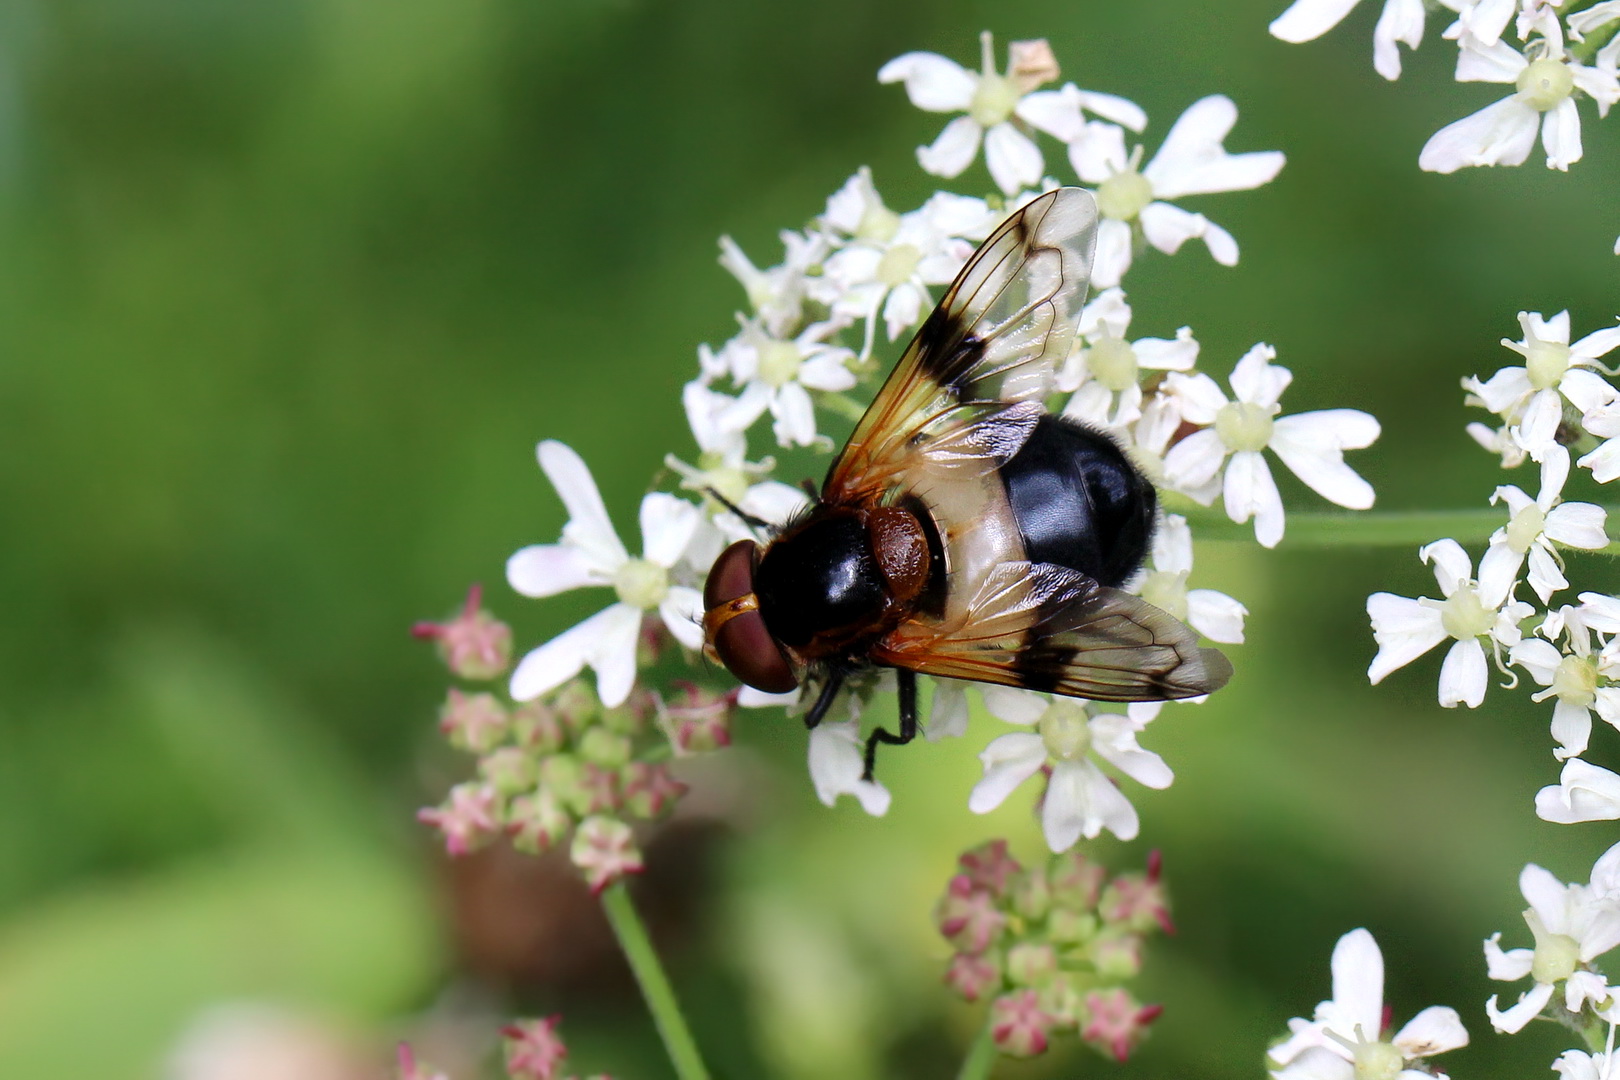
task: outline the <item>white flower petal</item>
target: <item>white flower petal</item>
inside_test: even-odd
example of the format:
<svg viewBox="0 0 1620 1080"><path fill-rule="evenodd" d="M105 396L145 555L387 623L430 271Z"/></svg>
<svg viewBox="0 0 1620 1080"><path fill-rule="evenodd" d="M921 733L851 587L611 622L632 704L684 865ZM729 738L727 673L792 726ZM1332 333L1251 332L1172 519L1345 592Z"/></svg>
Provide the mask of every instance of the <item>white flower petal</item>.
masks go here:
<svg viewBox="0 0 1620 1080"><path fill-rule="evenodd" d="M939 112L963 110L970 106L978 84L977 77L952 60L937 54L925 52L909 52L889 61L881 67L877 78L881 84L904 82L908 96L914 105L924 110Z"/></svg>
<svg viewBox="0 0 1620 1080"><path fill-rule="evenodd" d="M955 177L965 170L972 162L977 153L983 129L977 122L966 116L961 116L950 121L931 145L917 148L916 155L920 166L928 173L947 178Z"/></svg>
<svg viewBox="0 0 1620 1080"><path fill-rule="evenodd" d="M1333 1029L1344 1034L1352 1034L1358 1025L1366 1034L1381 1030L1384 977L1384 967L1381 951L1370 933L1364 929L1356 929L1342 936L1336 944L1331 961L1334 1015Z"/></svg>
<svg viewBox="0 0 1620 1080"><path fill-rule="evenodd" d="M840 795L848 794L855 796L865 811L871 816L883 816L889 807L892 796L881 783L862 780L864 751L858 721L841 722L824 721L810 732L808 755L809 770L818 797L826 806L832 806Z"/></svg>
<svg viewBox="0 0 1620 1080"><path fill-rule="evenodd" d="M1447 637L1438 610L1421 604L1415 600L1386 593L1378 593L1368 597L1367 610L1379 649L1368 671L1369 682L1376 684L1390 673L1429 651Z"/></svg>
<svg viewBox="0 0 1620 1080"><path fill-rule="evenodd" d="M615 603L526 654L511 676L510 693L516 701L527 701L558 687L577 674L588 664L596 668L598 675L599 698L611 708L624 702L634 681L636 640L642 613L626 604Z"/></svg>
<svg viewBox="0 0 1620 1080"><path fill-rule="evenodd" d="M1098 225L1096 250L1093 263L1092 284L1104 288L1117 286L1133 259L1131 229L1127 222L1104 218Z"/></svg>
<svg viewBox="0 0 1620 1080"><path fill-rule="evenodd" d="M1020 784L1040 770L1046 761L1046 749L1039 735L1019 732L1001 736L992 741L979 755L984 767L984 775L971 792L968 805L971 812L982 814L997 808Z"/></svg>
<svg viewBox="0 0 1620 1080"><path fill-rule="evenodd" d="M1566 910L1569 891L1568 887L1550 872L1536 864L1531 863L1522 868L1519 878L1519 886L1522 895L1540 917L1546 928L1553 933L1568 933Z"/></svg>
<svg viewBox="0 0 1620 1080"><path fill-rule="evenodd" d="M1535 143L1540 114L1512 95L1443 128L1428 140L1420 153L1420 169L1447 175L1464 167L1494 165L1520 165L1526 160Z"/></svg>
<svg viewBox="0 0 1620 1080"><path fill-rule="evenodd" d="M1535 950L1522 948L1503 951L1500 946L1500 932L1483 942L1488 974L1491 979L1501 981L1516 981L1529 975L1533 967Z"/></svg>
<svg viewBox="0 0 1620 1080"><path fill-rule="evenodd" d="M1233 155L1226 152L1221 144L1237 120L1237 106L1224 95L1212 95L1195 102L1176 121L1153 160L1141 172L1149 182L1156 199L1175 199L1188 195L1252 189L1271 181L1286 162L1284 155L1277 151L1256 152Z"/></svg>
<svg viewBox="0 0 1620 1080"><path fill-rule="evenodd" d="M1288 43L1302 43L1317 38L1338 24L1356 4L1358 0L1297 0L1269 25L1269 32L1275 37Z"/></svg>
<svg viewBox="0 0 1620 1080"><path fill-rule="evenodd" d="M1094 838L1105 828L1122 840L1134 840L1139 830L1139 820L1134 808L1114 784L1089 761L1061 761L1054 764L1041 812L1043 832L1049 847L1056 854L1070 849L1081 837Z"/></svg>
<svg viewBox="0 0 1620 1080"><path fill-rule="evenodd" d="M672 635L684 646L691 649L700 649L704 641L704 632L701 622L704 611L703 595L694 588L676 585L671 587L659 607L660 615Z"/></svg>
<svg viewBox="0 0 1620 1080"><path fill-rule="evenodd" d="M553 595L584 586L609 584L611 579L601 573L579 549L569 544L533 545L521 549L509 558L506 568L508 582L513 589L524 596L539 598Z"/></svg>
<svg viewBox="0 0 1620 1080"><path fill-rule="evenodd" d="M1542 143L1547 155L1547 167L1567 172L1569 165L1581 159L1583 155L1580 120L1575 100L1571 97L1567 97L1543 116L1541 128Z"/></svg>
<svg viewBox="0 0 1620 1080"><path fill-rule="evenodd" d="M1537 984L1522 996L1517 1004L1504 1011L1498 1008L1496 994L1487 1001L1486 1010L1493 1027L1498 1033L1515 1034L1524 1027L1540 1013L1552 996L1553 988L1552 984Z"/></svg>
<svg viewBox="0 0 1620 1080"><path fill-rule="evenodd" d="M644 496L639 513L645 559L667 569L674 566L688 546L701 520L701 513L697 507L669 493L655 492Z"/></svg>
<svg viewBox="0 0 1620 1080"><path fill-rule="evenodd" d="M1280 495L1263 456L1257 451L1243 450L1233 454L1225 472L1224 497L1227 514L1235 522L1241 523L1254 517L1256 539L1263 547L1272 548L1280 542L1284 533L1284 514Z"/></svg>
<svg viewBox="0 0 1620 1080"><path fill-rule="evenodd" d="M1446 538L1424 546L1419 552L1422 561L1433 565L1440 588L1449 598L1472 577L1472 563L1464 549L1454 539Z"/></svg>
<svg viewBox="0 0 1620 1080"><path fill-rule="evenodd" d="M1187 593L1188 615L1186 621L1207 638L1218 643L1241 644L1244 640L1244 620L1247 614L1245 606L1231 597L1217 591L1205 589L1193 589Z"/></svg>
<svg viewBox="0 0 1620 1080"><path fill-rule="evenodd" d="M1125 171L1130 167L1124 134L1120 127L1110 123L1089 122L1077 137L1069 141L1068 156L1077 176L1085 183L1100 184L1117 174Z"/></svg>
<svg viewBox="0 0 1620 1080"><path fill-rule="evenodd" d="M993 125L985 134L985 147L986 163L992 177L1002 191L1010 195L1041 181L1044 164L1042 153L1033 141L1008 122Z"/></svg>
<svg viewBox="0 0 1620 1080"><path fill-rule="evenodd" d="M1021 689L990 684L977 684L980 695L987 711L1004 722L1022 725L1032 725L1038 722L1051 703L1051 699L1045 695Z"/></svg>
<svg viewBox="0 0 1620 1080"><path fill-rule="evenodd" d="M1620 775L1576 758L1565 761L1558 785L1545 787L1538 792L1535 800L1537 813L1543 820L1559 823L1620 819Z"/></svg>
<svg viewBox="0 0 1620 1080"><path fill-rule="evenodd" d="M1229 379L1236 400L1269 407L1275 405L1292 381L1290 369L1270 363L1277 356L1274 348L1263 342L1253 346L1240 358Z"/></svg>
<svg viewBox="0 0 1620 1080"><path fill-rule="evenodd" d="M1132 101L1115 95L1081 90L1078 95L1079 102L1085 110L1134 132L1142 132L1148 121L1146 113Z"/></svg>
<svg viewBox="0 0 1620 1080"><path fill-rule="evenodd" d="M1213 427L1188 435L1171 448L1165 459L1164 465L1167 482L1177 489L1195 488L1208 482L1218 474L1226 457L1226 447Z"/></svg>
<svg viewBox="0 0 1620 1080"><path fill-rule="evenodd" d="M1444 707L1455 707L1459 702L1475 709L1482 703L1488 680L1487 662L1483 648L1478 638L1456 641L1448 651L1442 666L1439 683L1439 703Z"/></svg>
<svg viewBox="0 0 1620 1080"><path fill-rule="evenodd" d="M1377 438L1379 427L1374 417L1356 410L1342 409L1308 413L1280 418L1275 422L1270 447L1305 484L1330 502L1352 509L1369 509L1376 497L1373 487L1343 461L1343 449L1364 447Z"/></svg>
<svg viewBox="0 0 1620 1080"><path fill-rule="evenodd" d="M592 475L579 455L565 444L554 440L545 440L537 448L539 463L561 499L569 515L569 521L563 531L564 539L579 548L600 568L610 571L629 558L612 525Z"/></svg>
<svg viewBox="0 0 1620 1080"><path fill-rule="evenodd" d="M1425 14L1422 0L1387 0L1374 30L1374 66L1378 73L1388 80L1397 79L1401 73L1401 63L1396 43L1401 42L1414 49L1420 45L1425 23Z"/></svg>
<svg viewBox="0 0 1620 1080"><path fill-rule="evenodd" d="M1432 1056L1468 1045L1469 1037L1456 1010L1449 1007L1432 1006L1425 1009L1400 1029L1391 1042L1409 1059Z"/></svg>
<svg viewBox="0 0 1620 1080"><path fill-rule="evenodd" d="M931 681L934 687L929 718L923 732L926 739L931 742L950 737L957 737L965 734L968 725L969 707L966 692L967 684L959 680L936 677Z"/></svg>

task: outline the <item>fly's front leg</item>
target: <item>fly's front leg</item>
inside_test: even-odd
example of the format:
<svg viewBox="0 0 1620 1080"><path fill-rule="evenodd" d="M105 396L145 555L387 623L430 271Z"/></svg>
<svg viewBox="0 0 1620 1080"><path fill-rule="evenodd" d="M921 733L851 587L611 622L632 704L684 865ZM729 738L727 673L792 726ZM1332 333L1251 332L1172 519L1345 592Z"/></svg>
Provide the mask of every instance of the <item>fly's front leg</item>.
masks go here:
<svg viewBox="0 0 1620 1080"><path fill-rule="evenodd" d="M832 705L845 680L845 672L835 670L828 673L826 680L810 710L805 715L805 722L807 729L813 729L818 726Z"/></svg>
<svg viewBox="0 0 1620 1080"><path fill-rule="evenodd" d="M914 672L897 668L898 704L900 734L895 735L882 728L874 730L867 741L865 749L863 780L869 781L873 779L877 746L880 742L892 745L903 745L913 740L918 733L916 676Z"/></svg>

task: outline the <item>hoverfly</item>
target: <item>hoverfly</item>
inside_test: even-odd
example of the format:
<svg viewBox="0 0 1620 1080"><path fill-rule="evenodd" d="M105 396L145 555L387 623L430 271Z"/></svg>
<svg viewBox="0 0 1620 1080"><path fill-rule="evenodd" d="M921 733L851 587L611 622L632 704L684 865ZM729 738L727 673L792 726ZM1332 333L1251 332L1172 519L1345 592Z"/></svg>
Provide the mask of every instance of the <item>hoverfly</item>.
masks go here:
<svg viewBox="0 0 1620 1080"><path fill-rule="evenodd" d="M1012 215L979 247L922 326L832 465L814 505L763 543L740 540L722 552L706 580L704 627L708 648L740 681L766 692L788 692L809 678L821 686L804 720L812 729L824 717L847 679L875 666L897 669L900 732L876 729L865 744L865 775L871 778L877 744L906 744L917 734L917 672L1113 702L1169 700L1206 694L1225 685L1233 669L1221 652L1198 646L1196 634L1175 617L1120 589L1143 563L1157 518L1155 489L1108 435L1046 412L1044 402L1073 343L1095 244L1097 210L1090 192L1067 187L1040 196Z"/></svg>

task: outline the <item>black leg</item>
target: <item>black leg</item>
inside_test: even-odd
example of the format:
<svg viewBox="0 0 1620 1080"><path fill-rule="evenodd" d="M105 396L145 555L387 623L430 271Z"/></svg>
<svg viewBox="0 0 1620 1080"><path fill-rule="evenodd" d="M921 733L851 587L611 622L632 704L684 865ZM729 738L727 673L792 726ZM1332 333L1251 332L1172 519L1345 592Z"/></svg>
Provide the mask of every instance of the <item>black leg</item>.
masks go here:
<svg viewBox="0 0 1620 1080"><path fill-rule="evenodd" d="M814 729L821 721L832 705L845 680L845 674L841 671L831 671L811 708L805 716L806 729Z"/></svg>
<svg viewBox="0 0 1620 1080"><path fill-rule="evenodd" d="M898 702L900 733L897 737L881 727L873 731L866 744L863 779L869 781L873 779L876 749L879 742L894 745L903 745L913 740L918 732L916 681L915 672L897 668Z"/></svg>
<svg viewBox="0 0 1620 1080"><path fill-rule="evenodd" d="M705 494L715 499L751 527L769 531L776 527L770 522L748 513L732 502L714 488L710 487L704 489Z"/></svg>

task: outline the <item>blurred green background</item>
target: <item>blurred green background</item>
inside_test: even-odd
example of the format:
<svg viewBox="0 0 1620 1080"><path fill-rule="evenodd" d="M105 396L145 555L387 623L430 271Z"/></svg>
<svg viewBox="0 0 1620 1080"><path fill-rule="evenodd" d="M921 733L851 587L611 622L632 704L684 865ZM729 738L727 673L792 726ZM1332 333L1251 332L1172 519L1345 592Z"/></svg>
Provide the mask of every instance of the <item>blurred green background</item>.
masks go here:
<svg viewBox="0 0 1620 1080"><path fill-rule="evenodd" d="M11 0L0 8L0 563L0 1076L150 1078L211 1004L261 1002L323 1024L380 1075L388 1041L457 1014L489 1025L510 1010L565 1009L579 1067L632 1080L667 1075L624 979L510 963L468 923L466 892L410 818L463 768L432 731L445 678L408 625L448 613L477 579L528 648L599 606L599 594L523 602L501 583L507 553L557 534L564 514L531 455L538 438L565 439L590 461L623 532L664 452L690 450L677 397L701 343L729 337L741 290L715 263L717 235L729 232L763 264L777 258L776 229L804 222L860 163L870 164L891 207L911 208L933 189L911 156L942 124L873 78L882 61L916 47L975 62L978 32L1050 38L1069 79L1143 104L1151 149L1191 100L1222 91L1243 110L1231 150L1284 149L1288 167L1263 191L1190 200L1240 239L1242 264L1227 271L1193 245L1173 260L1151 253L1130 276L1136 334L1193 326L1218 377L1256 340L1272 341L1297 377L1286 408L1359 407L1382 418L1383 440L1353 460L1392 508L1482 506L1500 473L1466 438L1458 377L1500 367L1518 309L1572 310L1578 334L1614 317L1615 142L1586 109L1588 157L1566 177L1533 165L1435 178L1415 168L1428 134L1500 96L1500 88L1451 84L1452 46L1432 37L1393 86L1371 70L1372 3L1319 43L1285 47L1264 32L1283 1L767 4L471 0ZM1502 1040L1488 1031L1480 940L1497 928L1524 944L1516 873L1528 859L1581 879L1615 830L1538 823L1530 799L1555 777L1545 706L1505 693L1477 712L1436 707L1438 653L1370 689L1366 594L1434 591L1413 551L1289 550L1215 544L1201 551L1203 583L1235 593L1252 611L1233 686L1205 706L1172 708L1145 738L1179 774L1168 792L1129 791L1143 817L1142 842L1099 846L1128 865L1163 850L1181 933L1153 950L1142 996L1168 1006L1150 1041L1125 1068L1072 1048L1003 1076L1256 1077L1266 1041L1328 994L1327 956L1340 933L1365 924L1385 948L1396 1017L1436 1002L1458 1007L1476 1040L1442 1064L1459 1077L1539 1076L1567 1042L1552 1028ZM672 969L722 1076L931 1078L951 1074L979 1015L947 999L928 911L959 850L997 833L1039 850L1025 798L982 820L964 809L988 721L970 739L886 756L895 809L881 822L814 802L796 724L748 716L712 781L769 793L748 831L676 853L665 876L690 894L671 918ZM1611 564L1579 562L1585 587L1614 588ZM1590 759L1614 766L1614 732L1603 729ZM981 165L957 189L988 189ZM1295 483L1291 505L1322 505Z"/></svg>

